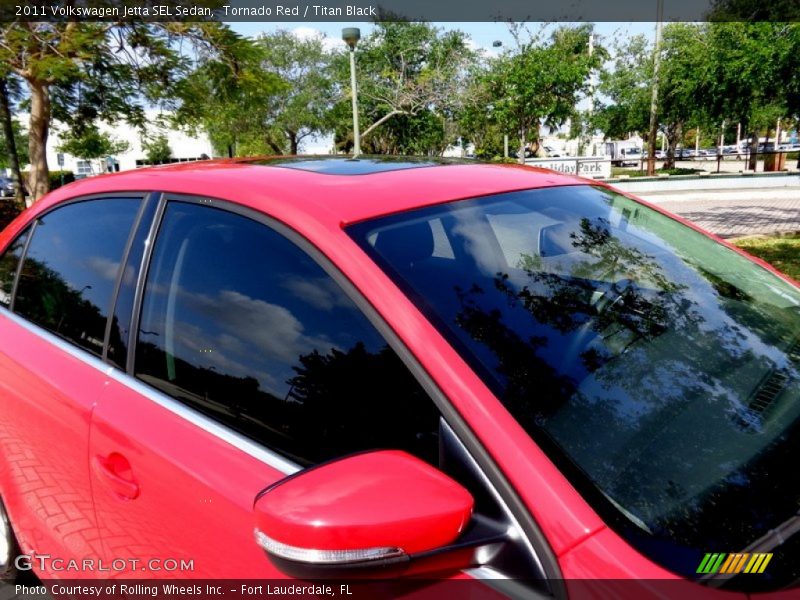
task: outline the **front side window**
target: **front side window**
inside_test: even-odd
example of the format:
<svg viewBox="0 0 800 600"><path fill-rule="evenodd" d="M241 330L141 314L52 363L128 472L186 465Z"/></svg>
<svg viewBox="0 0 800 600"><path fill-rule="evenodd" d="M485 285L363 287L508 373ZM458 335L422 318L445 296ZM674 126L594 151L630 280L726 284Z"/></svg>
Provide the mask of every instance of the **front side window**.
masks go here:
<svg viewBox="0 0 800 600"><path fill-rule="evenodd" d="M113 198L78 202L55 209L38 219L22 268L15 298L14 311L50 331L98 355L102 354L107 318L125 247L141 201L134 198Z"/></svg>
<svg viewBox="0 0 800 600"><path fill-rule="evenodd" d="M433 462L437 457L438 412L399 358L335 281L296 245L266 226L243 216L192 203L169 202L159 231L145 287L135 358L135 374L141 380L301 464L311 464L360 450L386 447L404 449Z"/></svg>
<svg viewBox="0 0 800 600"><path fill-rule="evenodd" d="M754 546L776 555L765 573L756 577L735 577L726 586L778 588L800 578L800 536L774 534L775 530L793 531L800 500L800 481L794 468L800 452L800 290L742 256L664 215L610 191L585 185L519 192L438 206L359 224L350 228L351 235L422 309L526 429L630 542L665 566L693 578L705 552L741 552ZM433 251L445 235L450 248L449 255Z"/></svg>
<svg viewBox="0 0 800 600"><path fill-rule="evenodd" d="M10 306L13 289L14 280L17 272L19 263L28 237L29 230L27 229L14 240L0 257L0 305L7 308Z"/></svg>

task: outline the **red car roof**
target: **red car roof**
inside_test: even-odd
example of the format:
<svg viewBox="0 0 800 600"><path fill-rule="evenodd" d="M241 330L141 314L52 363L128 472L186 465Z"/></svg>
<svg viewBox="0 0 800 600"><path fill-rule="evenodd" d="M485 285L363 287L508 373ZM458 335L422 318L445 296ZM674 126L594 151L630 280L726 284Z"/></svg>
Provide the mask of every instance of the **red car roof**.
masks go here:
<svg viewBox="0 0 800 600"><path fill-rule="evenodd" d="M228 200L270 215L311 239L321 232L371 218L449 201L524 189L583 184L591 181L529 166L466 162L452 163L428 159L386 158L358 158L358 163L373 163L362 166L346 156L314 157L295 157L232 159L190 162L134 170L84 179L59 188L43 198L11 224L0 238L0 242L15 234L33 216L64 200L82 196L115 192L140 192L155 191Z"/></svg>

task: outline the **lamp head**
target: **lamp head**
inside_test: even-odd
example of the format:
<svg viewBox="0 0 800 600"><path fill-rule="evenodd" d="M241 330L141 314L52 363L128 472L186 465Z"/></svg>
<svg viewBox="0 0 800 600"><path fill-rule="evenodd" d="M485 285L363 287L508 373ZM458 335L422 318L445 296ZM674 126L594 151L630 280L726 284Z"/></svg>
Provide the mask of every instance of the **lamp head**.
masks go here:
<svg viewBox="0 0 800 600"><path fill-rule="evenodd" d="M342 28L342 38L348 45L353 50L360 39L360 28Z"/></svg>

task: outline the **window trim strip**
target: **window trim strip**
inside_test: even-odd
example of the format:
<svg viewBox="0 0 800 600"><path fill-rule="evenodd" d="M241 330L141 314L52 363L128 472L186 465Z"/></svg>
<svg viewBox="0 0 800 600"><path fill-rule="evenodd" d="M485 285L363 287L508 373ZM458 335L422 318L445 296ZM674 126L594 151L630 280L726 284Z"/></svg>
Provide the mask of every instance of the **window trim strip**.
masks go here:
<svg viewBox="0 0 800 600"><path fill-rule="evenodd" d="M130 329L128 334L126 363L124 371L132 378L134 378L135 359L143 298L150 267L154 246L158 236L166 209L167 203L166 194L159 192L153 192L150 197L156 197L157 205L150 224L148 233L144 242L145 246L140 262L132 306L132 313L130 317ZM116 312L116 302L113 308Z"/></svg>
<svg viewBox="0 0 800 600"><path fill-rule="evenodd" d="M12 284L11 297L8 308L9 311L13 312L16 299L19 280L31 241L38 224L38 218L35 218L27 229L27 237L21 253Z"/></svg>
<svg viewBox="0 0 800 600"><path fill-rule="evenodd" d="M140 207L129 232L128 238L124 247L118 270L117 276L109 303L107 319L103 342L102 360L108 363L108 354L114 317L125 270L130 258L131 250L137 234L142 226L146 215L148 207L151 203L156 201L155 194L150 193L145 195L142 199ZM149 230L150 224L146 224Z"/></svg>

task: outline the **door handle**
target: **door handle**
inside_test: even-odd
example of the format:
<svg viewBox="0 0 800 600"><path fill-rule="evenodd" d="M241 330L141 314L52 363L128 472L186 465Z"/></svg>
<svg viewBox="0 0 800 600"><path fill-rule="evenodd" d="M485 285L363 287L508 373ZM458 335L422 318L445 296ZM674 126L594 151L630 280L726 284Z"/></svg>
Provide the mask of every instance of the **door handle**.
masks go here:
<svg viewBox="0 0 800 600"><path fill-rule="evenodd" d="M138 483L134 480L132 470L129 462L125 457L117 453L112 453L107 457L95 456L92 462L94 471L108 486L115 493L122 498L132 500L139 496L140 489Z"/></svg>

